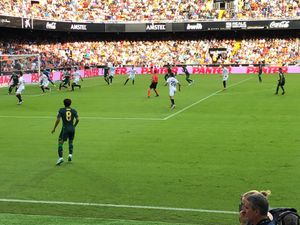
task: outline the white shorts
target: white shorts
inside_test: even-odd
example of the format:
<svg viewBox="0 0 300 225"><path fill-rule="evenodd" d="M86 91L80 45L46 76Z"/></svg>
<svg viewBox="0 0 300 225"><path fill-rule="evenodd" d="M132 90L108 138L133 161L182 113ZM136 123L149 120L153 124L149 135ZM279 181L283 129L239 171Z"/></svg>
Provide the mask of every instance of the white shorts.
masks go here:
<svg viewBox="0 0 300 225"><path fill-rule="evenodd" d="M175 95L176 89L173 88L169 90L169 96L173 97Z"/></svg>
<svg viewBox="0 0 300 225"><path fill-rule="evenodd" d="M23 91L24 89L25 91L25 87L24 86L22 87L23 86L19 87L18 88L16 92L16 96L17 94L21 94Z"/></svg>
<svg viewBox="0 0 300 225"><path fill-rule="evenodd" d="M49 83L48 79L47 81L43 81L42 84L43 87L48 87Z"/></svg>
<svg viewBox="0 0 300 225"><path fill-rule="evenodd" d="M74 81L73 82L78 85L80 80L81 79L74 79Z"/></svg>
<svg viewBox="0 0 300 225"><path fill-rule="evenodd" d="M131 80L135 79L135 75L129 75L128 79L132 79Z"/></svg>

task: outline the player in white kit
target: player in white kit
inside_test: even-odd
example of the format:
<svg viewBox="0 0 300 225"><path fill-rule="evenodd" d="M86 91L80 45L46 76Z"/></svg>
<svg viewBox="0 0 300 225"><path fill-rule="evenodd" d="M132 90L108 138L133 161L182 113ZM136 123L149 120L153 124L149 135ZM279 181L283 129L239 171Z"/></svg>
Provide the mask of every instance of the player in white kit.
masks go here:
<svg viewBox="0 0 300 225"><path fill-rule="evenodd" d="M79 89L81 89L81 85L79 84L80 80L83 81L83 80L78 70L77 69L76 67L73 76L72 91L74 91L74 87L79 87Z"/></svg>
<svg viewBox="0 0 300 225"><path fill-rule="evenodd" d="M16 92L16 96L18 99L19 100L18 105L21 105L23 102L21 94L22 94L22 93L25 89L25 82L23 77L23 73L21 72L20 72L18 84L18 87Z"/></svg>
<svg viewBox="0 0 300 225"><path fill-rule="evenodd" d="M133 86L135 81L135 77L137 73L137 72L134 67L132 64L132 67L129 71L129 75L127 79L124 84L125 86L129 80L130 78L132 81Z"/></svg>
<svg viewBox="0 0 300 225"><path fill-rule="evenodd" d="M112 81L114 77L116 69L115 64L112 64L110 68L110 71L108 79L109 79L109 83L111 86L112 82Z"/></svg>
<svg viewBox="0 0 300 225"><path fill-rule="evenodd" d="M222 66L223 72L223 86L225 91L227 85L227 81L229 77L229 72L228 67L227 69L224 65Z"/></svg>
<svg viewBox="0 0 300 225"><path fill-rule="evenodd" d="M40 86L43 92L44 93L45 93L45 89L51 91L51 90L48 86L50 82L49 83L49 79L47 75L43 73L43 75L42 73L40 80L41 78L41 84Z"/></svg>
<svg viewBox="0 0 300 225"><path fill-rule="evenodd" d="M169 85L169 96L171 103L171 108L174 109L175 107L175 103L174 96L176 92L177 88L177 84L178 86L179 92L181 88L181 84L179 82L175 77L174 73L171 73L169 77L168 77L166 81L165 86L168 85Z"/></svg>

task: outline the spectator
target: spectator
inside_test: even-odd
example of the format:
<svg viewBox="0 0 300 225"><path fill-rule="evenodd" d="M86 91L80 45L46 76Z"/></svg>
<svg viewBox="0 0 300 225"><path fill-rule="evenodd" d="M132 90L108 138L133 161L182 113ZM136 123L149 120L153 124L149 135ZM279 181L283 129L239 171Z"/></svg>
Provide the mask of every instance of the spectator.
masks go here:
<svg viewBox="0 0 300 225"><path fill-rule="evenodd" d="M274 18L292 18L299 17L300 2L297 0L261 0L263 1L252 0L236 1L235 11L229 10L218 10L214 9L212 0L182 0L176 1L160 0L137 1L139 0L125 1L93 0L86 1L86 0L69 1L61 0L52 1L40 0L38 4L33 4L29 1L16 0L12 1L8 0L3 0L0 4L0 15L22 16L55 20L90 21L96 22L111 21L175 21L221 19L229 20L231 19Z"/></svg>
<svg viewBox="0 0 300 225"><path fill-rule="evenodd" d="M267 199L263 194L259 193L253 193L255 194L251 194L244 198L243 206L241 212L247 220L249 224L254 225L273 225L275 224L271 221L273 220L268 217L269 204Z"/></svg>
<svg viewBox="0 0 300 225"><path fill-rule="evenodd" d="M299 63L299 53L298 49L299 42L296 37L274 37L226 38L194 37L190 35L188 40L180 35L164 39L152 40L139 38L128 40L124 39L108 40L101 40L79 41L72 36L51 40L38 35L34 37L24 35L22 38L13 36L1 37L0 42L0 51L4 54L41 54L41 65L45 68L72 67L76 65L81 66L91 66L104 65L108 61L118 65L148 65L150 61L153 65L161 66L170 63L174 65L183 64L193 64L197 65L206 64L212 64L213 60L210 56L209 49L222 47L228 51L220 57L216 63L231 64L255 64L264 60L266 65L281 65L283 61L287 64L295 64ZM22 62L24 70L36 68L37 63L36 59L32 58L27 62ZM2 67L2 70L10 70L11 63L6 61Z"/></svg>
<svg viewBox="0 0 300 225"><path fill-rule="evenodd" d="M266 191L262 191L252 190L247 192L242 195L240 200L241 200L239 207L239 211L240 211L239 217L240 225L251 225L251 223L249 223L249 219L248 219L244 210L243 209L244 206L247 200L247 199L250 195L257 194L261 194L265 197L267 198L271 193L272 192L268 190ZM268 216L271 221L273 218L271 214L269 213L268 212Z"/></svg>

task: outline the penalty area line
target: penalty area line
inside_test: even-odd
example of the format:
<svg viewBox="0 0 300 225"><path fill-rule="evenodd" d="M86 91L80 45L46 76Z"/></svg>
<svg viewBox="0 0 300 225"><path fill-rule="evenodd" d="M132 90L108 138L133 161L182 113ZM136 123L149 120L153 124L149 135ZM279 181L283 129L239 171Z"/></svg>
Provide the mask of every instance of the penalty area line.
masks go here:
<svg viewBox="0 0 300 225"><path fill-rule="evenodd" d="M184 108L162 119L163 120L167 120L181 113L198 104L208 99L209 98L214 96L225 90L222 89L220 90L219 90L199 100ZM251 78L248 78L244 80L238 82L228 86L227 89L234 86L238 85L251 79L253 79L253 77L249 77Z"/></svg>
<svg viewBox="0 0 300 225"><path fill-rule="evenodd" d="M0 199L0 202L19 203L39 204L58 205L65 205L86 206L102 207L117 208L128 208L141 209L158 210L173 211L194 212L204 213L225 214L233 214L235 215L239 213L237 212L232 211L216 210L201 209L185 208L165 207L153 206L143 206L137 205L109 204L93 203L73 202L53 201L32 200L11 199Z"/></svg>

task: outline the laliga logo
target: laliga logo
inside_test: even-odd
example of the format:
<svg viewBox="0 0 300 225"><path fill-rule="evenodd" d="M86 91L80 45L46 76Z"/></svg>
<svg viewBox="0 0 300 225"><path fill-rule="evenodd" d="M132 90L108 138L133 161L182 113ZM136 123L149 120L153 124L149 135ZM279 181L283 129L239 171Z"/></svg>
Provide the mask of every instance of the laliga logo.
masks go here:
<svg viewBox="0 0 300 225"><path fill-rule="evenodd" d="M50 29L55 30L56 28L56 22L51 22L53 23L47 22L46 27L46 29Z"/></svg>
<svg viewBox="0 0 300 225"><path fill-rule="evenodd" d="M272 21L270 24L270 28L288 28L289 26L290 21L284 21L278 22Z"/></svg>
<svg viewBox="0 0 300 225"><path fill-rule="evenodd" d="M198 24L187 24L187 28L185 29L190 30L201 30L202 28L202 24L200 23L196 23Z"/></svg>

